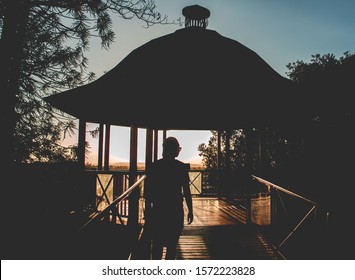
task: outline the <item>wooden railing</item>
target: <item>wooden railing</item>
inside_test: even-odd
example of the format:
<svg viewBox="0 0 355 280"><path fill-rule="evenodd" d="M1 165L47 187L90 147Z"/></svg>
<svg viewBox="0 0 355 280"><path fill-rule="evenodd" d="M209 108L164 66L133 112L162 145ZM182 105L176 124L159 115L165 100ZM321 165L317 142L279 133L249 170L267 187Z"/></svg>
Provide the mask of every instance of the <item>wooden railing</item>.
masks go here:
<svg viewBox="0 0 355 280"><path fill-rule="evenodd" d="M107 171L97 170L87 170L86 173L89 179L88 183L91 190L92 197L89 201L86 212L91 213L89 216L89 221L80 227L80 231L96 221L103 220L125 225L128 223L129 215L129 195L137 188L139 188L138 201L138 223L143 226L144 222L144 208L145 204L144 199L144 185L145 171L139 171L134 174L137 178L138 186L135 182L134 186L129 186L131 173L127 170L111 170ZM217 195L215 188L208 183L211 176L211 172L204 170L189 170L190 186L191 193L196 196L205 195Z"/></svg>
<svg viewBox="0 0 355 280"><path fill-rule="evenodd" d="M129 186L129 171L93 171L88 171L95 179L95 194L96 198L90 220L81 228L84 228L93 221L105 219L114 223L127 224L129 213L129 196L133 190L139 187L139 220L142 225L144 222L144 180L146 175L144 171L140 171L136 173L137 181L133 186ZM215 177L215 172L203 170L190 170L189 174L190 178L190 190L193 195L202 196L219 196L218 189L215 185L208 180ZM238 195L238 202L240 207L245 209L246 213L256 212L255 207L260 207L260 199L265 204L270 204L270 197L264 197L265 193L253 194L250 203L247 202L248 196L244 193ZM252 178L262 184L279 190L312 203L305 198L298 195L256 176L252 176ZM254 216L250 217L250 222L252 223L265 225L270 223L270 216L264 217L257 216L257 221ZM268 209L273 208L268 205Z"/></svg>
<svg viewBox="0 0 355 280"><path fill-rule="evenodd" d="M90 177L90 182L89 182L92 194L95 198L90 204L90 208L92 212L91 217L99 215L101 217L110 216L110 220L115 223L125 224L128 220L129 212L129 201L128 196L122 198L122 195L129 189L130 175L129 171L123 170L102 171L94 170L88 170L87 173ZM213 197L223 196L226 194L223 187L219 188L217 185L217 176L215 171L201 170L189 170L190 185L190 189L193 196L215 196ZM139 213L139 219L143 224L144 220L144 217L142 208L144 207L144 199L143 195L144 191L144 180L140 184L139 199L139 204L140 208ZM241 207L246 207L248 206L245 200L246 194L241 192L236 195L241 198L239 201ZM228 190L237 190L240 186L240 182L236 181L230 181ZM144 176L145 176L145 171L139 171L134 174L136 175L138 180ZM118 198L121 198L119 202L115 204ZM244 191L249 188L243 187ZM111 206L113 202L116 206ZM225 185L228 182L224 181Z"/></svg>
<svg viewBox="0 0 355 280"><path fill-rule="evenodd" d="M100 196L96 195L97 197L96 210L89 219L79 230L83 230L93 223L105 219L115 223L118 218L121 224L127 223L122 218L128 218L128 207L129 209L128 199L131 193L140 188L141 188L138 199L141 200L143 196L143 192L142 188L144 180L147 175L141 174L136 182L131 186L127 187L128 178L129 174L126 172L108 172L102 173L99 171L96 176L97 183L102 191ZM117 193L116 187L122 191L119 195L115 197L110 202L110 198L107 192ZM107 180L106 184L103 184L99 176L104 174L110 174L111 177ZM143 219L144 203L139 203L139 214L140 220ZM106 206L102 207L100 203L104 197L106 201ZM117 183L119 182L124 182L124 184Z"/></svg>
<svg viewBox="0 0 355 280"><path fill-rule="evenodd" d="M325 234L328 227L327 220L329 213L327 210L323 211L322 207L316 202L312 200L278 185L262 178L252 175L253 179L268 188L271 196L271 214L271 226L278 230L279 232L272 231L274 241L278 241L274 245L281 255L282 248L292 239L297 239L301 234L297 234L298 232L302 232L301 242L304 243L313 243L309 239L314 238L315 232L316 231L320 234ZM286 197L282 198L281 193L293 199L291 204L290 200L286 201ZM319 236L319 240L321 240L321 236Z"/></svg>

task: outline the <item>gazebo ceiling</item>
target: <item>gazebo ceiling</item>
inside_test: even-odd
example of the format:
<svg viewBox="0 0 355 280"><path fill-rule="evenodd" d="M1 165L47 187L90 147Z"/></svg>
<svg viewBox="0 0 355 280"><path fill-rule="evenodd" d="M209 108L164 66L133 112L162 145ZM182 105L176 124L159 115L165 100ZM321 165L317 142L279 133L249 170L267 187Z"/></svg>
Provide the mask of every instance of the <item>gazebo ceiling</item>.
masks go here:
<svg viewBox="0 0 355 280"><path fill-rule="evenodd" d="M195 130L235 129L244 127L279 126L298 123L308 117L305 110L299 108L305 103L297 92L294 84L271 68L258 54L235 40L225 37L215 31L192 25L152 40L134 50L112 69L92 83L44 98L53 106L80 119L97 123L105 123L122 126L135 126L143 128Z"/></svg>

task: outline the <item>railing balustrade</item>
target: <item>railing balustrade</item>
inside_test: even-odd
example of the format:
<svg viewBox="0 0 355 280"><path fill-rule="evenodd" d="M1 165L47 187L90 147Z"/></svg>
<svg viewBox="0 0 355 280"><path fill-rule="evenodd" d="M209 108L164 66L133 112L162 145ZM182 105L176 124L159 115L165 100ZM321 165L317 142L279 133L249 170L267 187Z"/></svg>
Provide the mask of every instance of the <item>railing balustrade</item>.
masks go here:
<svg viewBox="0 0 355 280"><path fill-rule="evenodd" d="M96 213L92 215L89 221L83 225L80 229L81 230L85 228L95 221L106 220L117 224L117 218L121 224L127 224L128 216L128 206L129 208L128 198L131 193L139 189L139 205L138 216L139 218L138 223L143 223L143 218L144 207L143 194L144 180L147 175L141 174L139 175L136 182L132 186L128 187L129 174L125 172L109 172L101 173L102 172L96 174L97 185L100 195L97 195ZM102 180L102 175L109 175L107 179ZM105 201L105 206L100 205L101 201ZM105 181L105 184L102 182Z"/></svg>
<svg viewBox="0 0 355 280"><path fill-rule="evenodd" d="M267 187L271 197L270 203L271 226L273 229L271 235L275 245L275 247L281 255L284 247L290 243L299 244L299 251L302 245L314 243L314 237L318 238L317 243L324 239L321 235L325 235L329 225L327 223L329 215L328 211L323 209L318 203L310 199L289 190L271 182L256 176L252 175L253 179L262 185ZM292 245L293 246L292 250L297 251L297 245ZM289 248L284 251L290 252Z"/></svg>

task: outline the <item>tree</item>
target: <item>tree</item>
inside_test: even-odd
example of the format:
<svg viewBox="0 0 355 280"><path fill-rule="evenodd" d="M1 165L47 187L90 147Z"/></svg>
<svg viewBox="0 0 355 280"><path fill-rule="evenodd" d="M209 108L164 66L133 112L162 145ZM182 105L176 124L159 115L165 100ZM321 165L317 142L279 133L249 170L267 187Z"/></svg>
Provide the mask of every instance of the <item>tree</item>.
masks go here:
<svg viewBox="0 0 355 280"><path fill-rule="evenodd" d="M245 135L242 129L238 130L233 130L231 134L230 144L231 156L231 167L233 171L237 169L245 166L246 157L245 152ZM202 156L202 162L205 168L209 170L217 170L218 160L218 149L217 151L218 131L211 131L212 135L207 145L203 143L198 146L199 155ZM219 167L223 169L227 166L226 157L226 134L223 130L220 135L221 135L221 156L220 160Z"/></svg>
<svg viewBox="0 0 355 280"><path fill-rule="evenodd" d="M304 127L299 128L289 127L261 127L253 129L250 137L246 137L246 129L234 130L231 135L231 172L240 172L246 166L248 153L250 154L252 171L273 178L277 170L279 180L287 180L288 183L297 181L299 188L310 185L315 189L319 186L320 178L325 178L324 172L337 174L337 178L345 178L343 171L353 165L354 152L353 143L355 142L352 131L354 126L354 112L351 100L355 86L355 55L348 52L338 59L333 54L319 55L312 55L310 63L298 61L286 65L289 70L287 74L291 80L297 83L300 89L308 98L307 102L315 113L314 119L310 119L308 124ZM217 132L213 132L208 144L200 144L198 150L203 158L204 167L211 170L217 170ZM226 142L225 132L221 132L221 158L220 169L226 169ZM341 166L340 172L333 172ZM332 183L336 185L334 177ZM302 183L301 180L310 180Z"/></svg>
<svg viewBox="0 0 355 280"><path fill-rule="evenodd" d="M318 114L318 117L323 119L323 124L337 121L346 115L349 115L353 109L351 104L353 97L352 97L355 84L354 74L355 70L355 53L345 52L338 60L334 54L326 54L322 55L318 54L312 55L309 63L299 60L286 65L289 71L286 73L290 79L296 82L307 95L308 99L307 101L312 105Z"/></svg>
<svg viewBox="0 0 355 280"><path fill-rule="evenodd" d="M329 206L341 209L338 214L346 218L347 212L345 209L347 205L348 192L351 192L352 179L350 175L355 167L354 162L355 153L354 146L355 141L353 130L355 123L353 103L353 99L355 84L354 74L355 72L355 53L345 52L339 59L332 54L318 55L320 54L312 55L310 62L298 61L288 64L288 76L299 84L301 89L308 94L310 103L314 106L318 114L316 118L311 122L305 138L305 163L308 170L307 178L309 185L312 185L324 203Z"/></svg>
<svg viewBox="0 0 355 280"><path fill-rule="evenodd" d="M296 160L302 152L301 141L302 135L296 135L295 130L291 132L281 128L262 127L264 128L255 128L249 131L245 129L232 130L230 138L230 161L229 165L232 173L237 173L250 168L250 172L261 172L275 168L282 168L289 163L290 159ZM207 145L203 143L198 146L199 155L202 156L202 162L205 168L209 170L217 170L217 138L218 136L216 131L211 131L212 135ZM226 170L228 165L226 154L226 132L221 130L221 156L219 166L219 170Z"/></svg>
<svg viewBox="0 0 355 280"><path fill-rule="evenodd" d="M207 145L203 143L198 146L199 155L203 157L202 162L205 168L209 171L208 176L209 185L215 188L216 192L218 187L218 193L242 193L247 180L247 175L251 170L255 170L258 164L258 144L251 138L246 135L250 135L250 131L243 129L236 129L238 130L224 131L220 131L220 134L216 131L211 131L212 135ZM220 137L220 153L218 156L218 137ZM248 148L253 150L253 153L248 153ZM252 130L253 134L257 133L256 130ZM229 143L227 142L229 138Z"/></svg>
<svg viewBox="0 0 355 280"><path fill-rule="evenodd" d="M44 96L81 85L94 79L94 73L86 73L88 61L84 53L89 50L89 37L99 37L103 48L108 49L116 36L112 29L112 16L117 15L125 19L136 18L145 22L146 26L168 23L167 18L156 11L155 1L109 0L0 0L0 23L1 39L0 43L1 79L0 87L2 94L1 123L4 134L4 155L8 164L15 162L26 162L34 160L43 161L54 161L67 158L65 154L69 151L59 145L61 132L72 133L75 128L73 120L52 109L49 105L41 101Z"/></svg>

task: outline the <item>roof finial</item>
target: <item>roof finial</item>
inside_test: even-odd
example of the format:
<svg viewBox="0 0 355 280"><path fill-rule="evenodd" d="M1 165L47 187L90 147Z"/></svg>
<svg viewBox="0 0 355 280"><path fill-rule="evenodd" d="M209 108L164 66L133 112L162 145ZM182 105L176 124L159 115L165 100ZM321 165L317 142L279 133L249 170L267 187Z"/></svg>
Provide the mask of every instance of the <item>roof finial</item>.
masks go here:
<svg viewBox="0 0 355 280"><path fill-rule="evenodd" d="M208 24L208 18L210 15L210 11L207 9L201 6L197 5L193 5L191 6L187 6L183 8L182 13L185 17L185 27L190 27L192 26L206 28Z"/></svg>

